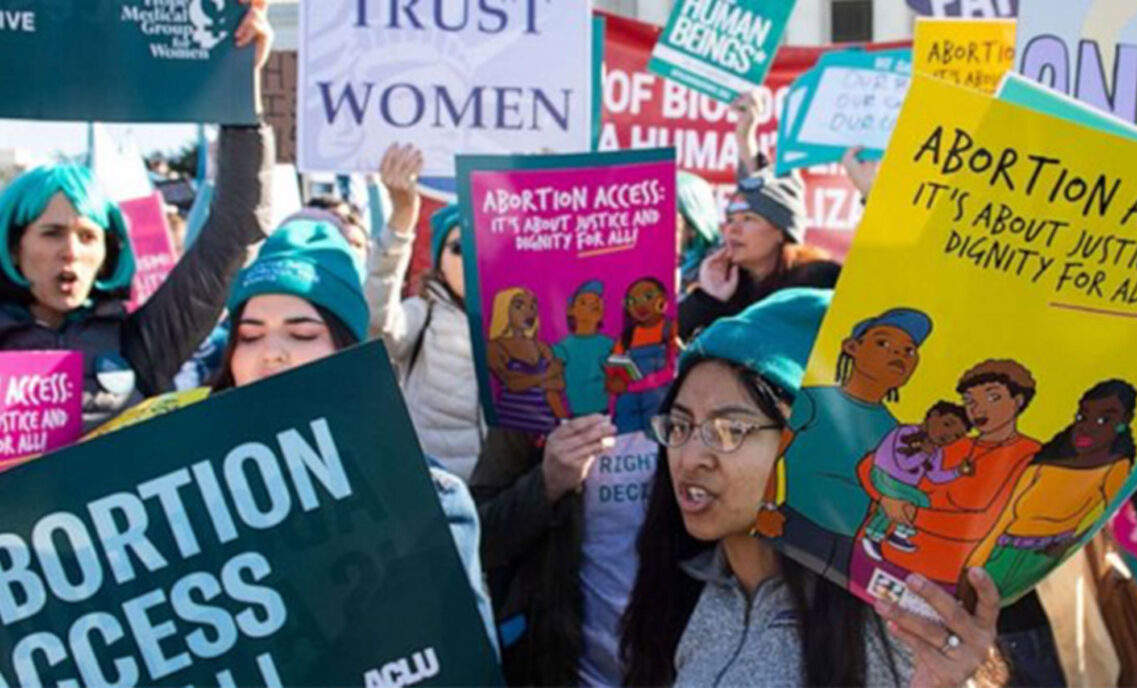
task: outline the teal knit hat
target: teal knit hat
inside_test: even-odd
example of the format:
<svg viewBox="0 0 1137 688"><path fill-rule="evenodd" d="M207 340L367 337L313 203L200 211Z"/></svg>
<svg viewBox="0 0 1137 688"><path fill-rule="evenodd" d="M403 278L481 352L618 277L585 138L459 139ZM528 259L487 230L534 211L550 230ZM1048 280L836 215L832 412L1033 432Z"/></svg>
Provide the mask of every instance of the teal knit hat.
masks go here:
<svg viewBox="0 0 1137 688"><path fill-rule="evenodd" d="M693 174L679 171L677 182L677 199L679 212L707 245L713 245L721 239L720 216L713 189L703 178Z"/></svg>
<svg viewBox="0 0 1137 688"><path fill-rule="evenodd" d="M362 289L364 270L353 258L349 246L338 229L329 223L299 218L284 224L265 241L255 261L238 275L233 285L228 305L231 314L254 296L269 294L294 295L327 309L339 318L360 341L365 341L369 320L369 311Z"/></svg>
<svg viewBox="0 0 1137 688"><path fill-rule="evenodd" d="M459 206L454 203L443 207L433 213L430 220L431 228L431 254L432 262L435 266L439 266L439 259L444 246L445 240L452 228L461 224L461 212Z"/></svg>
<svg viewBox="0 0 1137 688"><path fill-rule="evenodd" d="M801 386L808 360L832 296L832 290L805 288L794 288L780 291L755 304L739 315L719 320L702 332L680 358L680 370L684 372L698 361L708 358L721 359L741 364L751 369L792 398L796 398Z"/></svg>

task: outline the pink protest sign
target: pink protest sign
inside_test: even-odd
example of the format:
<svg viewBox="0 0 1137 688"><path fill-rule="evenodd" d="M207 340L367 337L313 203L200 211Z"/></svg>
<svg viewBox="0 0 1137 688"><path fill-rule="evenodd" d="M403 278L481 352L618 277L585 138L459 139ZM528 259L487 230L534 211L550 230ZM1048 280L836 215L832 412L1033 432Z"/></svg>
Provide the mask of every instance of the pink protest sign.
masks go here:
<svg viewBox="0 0 1137 688"><path fill-rule="evenodd" d="M136 272L132 287L132 297L127 309L133 312L152 296L173 269L177 259L165 214L163 198L159 192L150 196L121 203L121 208L128 221L130 237L136 261Z"/></svg>
<svg viewBox="0 0 1137 688"><path fill-rule="evenodd" d="M79 439L82 429L82 391L83 357L80 351L22 351L0 353L0 472L22 463L22 459L58 449Z"/></svg>
<svg viewBox="0 0 1137 688"><path fill-rule="evenodd" d="M465 228L460 249L448 242L442 250L462 252L466 271L467 302L483 404L491 425L546 433L561 419L596 413L611 414L620 434L645 431L674 376L678 347L676 316L677 237L674 151L658 150L562 156L460 157L458 169Z"/></svg>
<svg viewBox="0 0 1137 688"><path fill-rule="evenodd" d="M1137 557L1137 510L1131 502L1119 511L1112 522L1113 533L1118 543L1131 555Z"/></svg>

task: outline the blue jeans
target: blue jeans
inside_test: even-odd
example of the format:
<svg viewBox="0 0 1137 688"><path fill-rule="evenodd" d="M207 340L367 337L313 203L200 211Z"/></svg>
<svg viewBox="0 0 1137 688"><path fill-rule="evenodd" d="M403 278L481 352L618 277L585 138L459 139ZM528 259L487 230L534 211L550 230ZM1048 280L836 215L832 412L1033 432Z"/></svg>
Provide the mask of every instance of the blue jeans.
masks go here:
<svg viewBox="0 0 1137 688"><path fill-rule="evenodd" d="M1050 628L1045 627L999 635L996 644L1009 665L1011 674L1008 686L1018 688L1065 688L1066 680L1058 658L1058 652Z"/></svg>

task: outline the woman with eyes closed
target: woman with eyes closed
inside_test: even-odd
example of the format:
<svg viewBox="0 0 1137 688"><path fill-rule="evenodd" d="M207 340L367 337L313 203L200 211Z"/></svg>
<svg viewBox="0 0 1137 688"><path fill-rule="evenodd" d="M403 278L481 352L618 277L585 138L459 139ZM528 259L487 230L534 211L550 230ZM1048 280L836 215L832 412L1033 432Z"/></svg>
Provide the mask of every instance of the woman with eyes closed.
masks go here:
<svg viewBox="0 0 1137 688"><path fill-rule="evenodd" d="M363 269L339 229L330 223L303 219L287 222L264 243L255 262L237 276L229 300L231 327L223 367L212 389L219 391L249 384L323 358L365 340L370 314L363 292ZM472 497L462 481L429 458L431 477L468 577L491 644L497 647L492 615L478 556L480 526Z"/></svg>
<svg viewBox="0 0 1137 688"><path fill-rule="evenodd" d="M967 612L944 590L917 579L907 583L945 618L943 626L883 604L873 610L845 590L784 557L752 530L779 450L788 412L800 387L808 357L832 293L815 289L789 289L767 298L736 317L720 320L699 336L680 360L680 374L652 427L662 447L639 545L640 569L623 622L622 650L626 685L896 686L960 686L991 659L1000 599L991 579L978 569L969 572L980 598L974 615Z"/></svg>

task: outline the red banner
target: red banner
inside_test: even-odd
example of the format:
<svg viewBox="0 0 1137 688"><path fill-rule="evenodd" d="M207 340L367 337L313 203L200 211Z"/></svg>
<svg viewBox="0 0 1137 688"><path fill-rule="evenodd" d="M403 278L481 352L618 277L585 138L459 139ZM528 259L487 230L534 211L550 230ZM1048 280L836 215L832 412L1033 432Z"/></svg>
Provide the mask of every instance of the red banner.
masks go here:
<svg viewBox="0 0 1137 688"><path fill-rule="evenodd" d="M735 118L728 106L648 72L647 64L661 28L606 13L603 125L600 140L600 150L665 146L676 146L680 168L701 176L714 185L722 203L735 187L738 149L734 134ZM860 196L851 185L839 165L827 165L802 171L807 185L806 203L809 219L808 242L833 252L833 256L843 260L863 211ZM773 161L779 114L789 86L801 74L812 67L824 52L849 46L781 47L765 83L759 90L765 116L758 133L760 150ZM909 43L869 45L867 49L907 47Z"/></svg>

